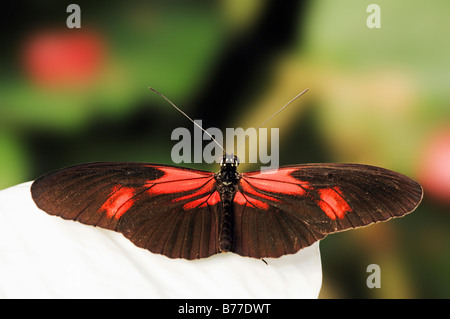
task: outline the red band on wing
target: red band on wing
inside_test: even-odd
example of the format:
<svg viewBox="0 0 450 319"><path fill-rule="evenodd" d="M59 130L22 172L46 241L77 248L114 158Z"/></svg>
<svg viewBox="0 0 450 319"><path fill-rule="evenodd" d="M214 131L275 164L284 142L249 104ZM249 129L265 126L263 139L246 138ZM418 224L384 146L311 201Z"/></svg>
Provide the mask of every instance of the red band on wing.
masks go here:
<svg viewBox="0 0 450 319"><path fill-rule="evenodd" d="M244 205L248 202L247 201L240 191L239 191L237 192L236 193L234 198L234 202L240 205Z"/></svg>
<svg viewBox="0 0 450 319"><path fill-rule="evenodd" d="M190 210L199 207L205 207L208 199L209 198L209 194L205 196L200 198L189 202L183 205L183 208L186 210Z"/></svg>
<svg viewBox="0 0 450 319"><path fill-rule="evenodd" d="M288 169L283 169L264 172L260 172L250 173L244 174L244 180L248 178L248 182L253 186L265 191L273 193L281 193L290 195L301 196L305 194L305 189L309 188L309 183L304 181L300 181L290 175L299 169L293 168Z"/></svg>
<svg viewBox="0 0 450 319"><path fill-rule="evenodd" d="M191 198L199 196L200 194L204 194L209 193L213 190L215 183L216 182L212 179L211 179L206 183L205 184L203 179L201 186L200 184L201 189L194 193L183 196L173 199L174 202L187 200ZM195 183L194 183L195 184L194 186L198 185ZM194 187L197 188L199 188L198 187Z"/></svg>
<svg viewBox="0 0 450 319"><path fill-rule="evenodd" d="M174 193L178 193L191 190L197 188L202 187L205 183L205 178L211 178L211 174L202 174L189 171L184 171L179 169L164 167L159 167L157 168L165 173L163 176L158 179L154 180L149 180L145 185L145 187L148 187L148 193L155 195L162 194Z"/></svg>
<svg viewBox="0 0 450 319"><path fill-rule="evenodd" d="M206 195L184 204L183 207L186 211L198 207L205 207L208 205L213 205L220 201L220 197L217 192L212 193L216 184L212 173L200 173L168 167L157 167L160 171L164 172L163 176L154 180L148 180L144 187L148 188L147 193L152 195L169 194L178 194L191 191L192 193L186 195L172 198L172 202L182 202L202 195Z"/></svg>
<svg viewBox="0 0 450 319"><path fill-rule="evenodd" d="M334 186L336 187L330 188L320 189L318 192L321 199L318 204L321 209L326 213L328 217L334 220L337 218L341 219L344 218L345 214L351 211L350 207L344 199L343 200L342 194L338 186Z"/></svg>
<svg viewBox="0 0 450 319"><path fill-rule="evenodd" d="M267 195L257 191L252 187L253 185L254 184L249 184L249 182L244 179L243 178L240 184L241 187L244 192L258 197L266 199L271 201L280 202L280 200L274 197L270 196Z"/></svg>
<svg viewBox="0 0 450 319"><path fill-rule="evenodd" d="M111 195L108 200L104 202L100 209L101 211L105 211L107 216L110 218L114 217L115 219L119 219L133 204L135 200L132 199L136 192L135 188L131 188L119 185L116 185L112 190Z"/></svg>
<svg viewBox="0 0 450 319"><path fill-rule="evenodd" d="M234 198L234 202L240 205L245 205L248 203L256 208L260 208L261 209L266 210L270 207L269 206L268 204L264 202L248 196L243 195L239 190L238 193L237 191Z"/></svg>
<svg viewBox="0 0 450 319"><path fill-rule="evenodd" d="M216 204L221 201L220 195L216 190L210 197L207 202L207 204L211 206Z"/></svg>
<svg viewBox="0 0 450 319"><path fill-rule="evenodd" d="M147 192L153 195L166 194L179 193L184 192L198 188L203 186L206 182L205 178L212 178L212 174L205 173L205 174L196 173L194 172L181 170L176 168L166 167L158 167L159 170L164 172L163 176L157 179L153 180L149 180L144 186L148 188ZM209 187L213 187L214 183L211 183Z"/></svg>
<svg viewBox="0 0 450 319"><path fill-rule="evenodd" d="M186 210L190 210L199 207L205 207L208 205L212 206L213 205L217 204L220 200L220 196L218 192L216 190L214 193L210 194L195 200L187 203L182 206Z"/></svg>
<svg viewBox="0 0 450 319"><path fill-rule="evenodd" d="M156 168L164 173L164 175L158 179L149 181L149 183L161 183L177 181L183 180L187 180L199 178L208 178L215 174L206 172L191 171L187 169L183 169L170 167L160 166L156 166Z"/></svg>

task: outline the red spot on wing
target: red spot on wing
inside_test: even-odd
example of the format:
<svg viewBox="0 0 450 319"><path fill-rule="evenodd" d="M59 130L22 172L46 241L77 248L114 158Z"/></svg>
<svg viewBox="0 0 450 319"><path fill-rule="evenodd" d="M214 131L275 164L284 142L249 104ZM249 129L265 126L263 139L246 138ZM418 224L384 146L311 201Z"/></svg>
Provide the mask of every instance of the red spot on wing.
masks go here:
<svg viewBox="0 0 450 319"><path fill-rule="evenodd" d="M112 218L119 219L125 212L129 210L134 203L133 198L136 192L135 188L131 188L119 185L116 185L112 190L110 197L104 202L100 209L102 211L106 212L107 217Z"/></svg>
<svg viewBox="0 0 450 319"><path fill-rule="evenodd" d="M295 168L286 168L284 169L273 170L260 172L248 173L243 174L244 179L251 185L262 190L269 192L280 193L297 196L301 196L305 194L305 189L309 188L309 183L305 181L301 181L295 178L291 174L299 169Z"/></svg>
<svg viewBox="0 0 450 319"><path fill-rule="evenodd" d="M318 204L321 209L326 213L328 217L334 220L337 218L341 219L344 218L345 214L351 211L351 208L343 198L341 191L338 186L331 188L320 189L318 192L321 199Z"/></svg>

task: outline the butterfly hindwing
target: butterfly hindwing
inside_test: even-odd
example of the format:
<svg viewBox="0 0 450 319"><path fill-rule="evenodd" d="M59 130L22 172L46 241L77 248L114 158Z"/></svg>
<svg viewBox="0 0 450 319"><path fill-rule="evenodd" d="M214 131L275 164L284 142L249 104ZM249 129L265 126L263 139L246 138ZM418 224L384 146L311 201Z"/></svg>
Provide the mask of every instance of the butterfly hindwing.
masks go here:
<svg viewBox="0 0 450 319"><path fill-rule="evenodd" d="M91 163L71 167L45 175L34 182L31 188L32 197L39 208L50 214L92 225L121 232L135 244L156 253L160 253L172 258L181 258L192 259L206 257L218 252L217 241L220 196L216 190L216 183L213 173L169 166L140 163Z"/></svg>
<svg viewBox="0 0 450 319"><path fill-rule="evenodd" d="M234 251L242 255L256 257L277 257L285 254L294 253L331 233L363 226L401 216L413 211L421 201L423 193L421 186L417 183L405 176L382 168L357 164L308 164L296 166L288 166L273 170L242 173L234 201L235 211L235 236Z"/></svg>

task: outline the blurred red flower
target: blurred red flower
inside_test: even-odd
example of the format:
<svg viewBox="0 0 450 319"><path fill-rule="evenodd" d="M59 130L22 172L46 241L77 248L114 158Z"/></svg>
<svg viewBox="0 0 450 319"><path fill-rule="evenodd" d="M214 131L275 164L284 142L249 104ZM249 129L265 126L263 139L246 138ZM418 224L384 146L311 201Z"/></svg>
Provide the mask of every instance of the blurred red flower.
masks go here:
<svg viewBox="0 0 450 319"><path fill-rule="evenodd" d="M66 31L42 31L31 36L25 43L23 54L23 62L26 73L34 83L46 86L55 87L77 85L83 86L89 84L98 72L104 57L104 46L101 37L93 32L81 30L68 30Z"/></svg>
<svg viewBox="0 0 450 319"><path fill-rule="evenodd" d="M429 138L422 153L422 157L419 169L419 177L424 188L425 197L428 194L436 199L445 203L450 204L450 125L432 133Z"/></svg>

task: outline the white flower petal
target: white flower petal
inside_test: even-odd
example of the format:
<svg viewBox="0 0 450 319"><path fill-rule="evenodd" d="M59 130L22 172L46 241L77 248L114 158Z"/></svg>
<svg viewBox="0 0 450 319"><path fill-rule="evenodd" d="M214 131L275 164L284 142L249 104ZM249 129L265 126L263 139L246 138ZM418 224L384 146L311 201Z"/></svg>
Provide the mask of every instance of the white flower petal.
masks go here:
<svg viewBox="0 0 450 319"><path fill-rule="evenodd" d="M321 287L322 278L319 242L297 253L276 259L266 258L268 265L257 259L242 257L232 253L222 254L195 261L177 260L151 253L134 245L121 234L52 216L38 209L31 198L30 188L32 181L0 191L0 298L7 298L317 298Z"/></svg>

